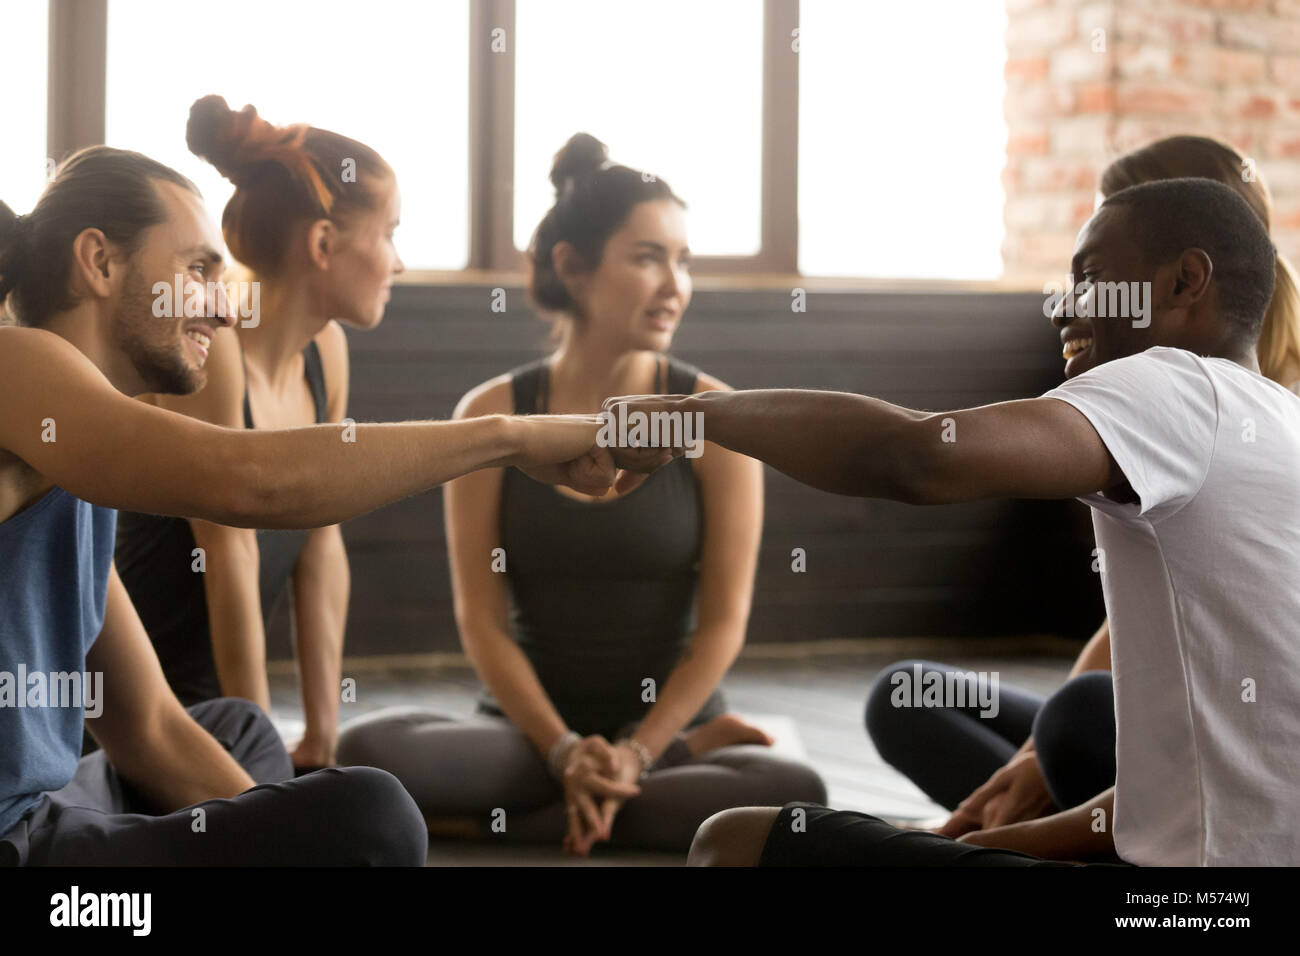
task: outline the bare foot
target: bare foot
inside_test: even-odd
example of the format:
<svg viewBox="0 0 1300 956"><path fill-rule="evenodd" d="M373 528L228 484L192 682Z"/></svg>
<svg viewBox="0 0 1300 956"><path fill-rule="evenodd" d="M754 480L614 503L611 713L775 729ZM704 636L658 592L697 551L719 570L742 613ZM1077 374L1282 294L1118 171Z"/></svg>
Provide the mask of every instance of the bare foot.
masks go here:
<svg viewBox="0 0 1300 956"><path fill-rule="evenodd" d="M747 722L736 714L726 713L715 718L698 727L686 732L685 737L688 748L693 756L725 746L741 744L756 744L771 746L774 742L773 738L756 726Z"/></svg>

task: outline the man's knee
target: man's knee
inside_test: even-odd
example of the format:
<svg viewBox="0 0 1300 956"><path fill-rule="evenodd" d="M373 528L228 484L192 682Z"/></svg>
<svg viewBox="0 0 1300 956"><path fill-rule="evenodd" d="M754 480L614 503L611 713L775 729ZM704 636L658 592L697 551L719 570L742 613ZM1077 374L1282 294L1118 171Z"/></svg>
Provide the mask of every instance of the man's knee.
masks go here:
<svg viewBox="0 0 1300 956"><path fill-rule="evenodd" d="M755 866L759 864L767 837L780 809L775 807L745 807L725 810L707 818L697 831L689 852L688 866Z"/></svg>
<svg viewBox="0 0 1300 956"><path fill-rule="evenodd" d="M427 826L415 802L397 779L388 772L370 767L347 767L322 770L299 779L306 785L323 791L312 795L312 803L337 834L346 856L354 863L375 866L422 866L426 862L428 837Z"/></svg>

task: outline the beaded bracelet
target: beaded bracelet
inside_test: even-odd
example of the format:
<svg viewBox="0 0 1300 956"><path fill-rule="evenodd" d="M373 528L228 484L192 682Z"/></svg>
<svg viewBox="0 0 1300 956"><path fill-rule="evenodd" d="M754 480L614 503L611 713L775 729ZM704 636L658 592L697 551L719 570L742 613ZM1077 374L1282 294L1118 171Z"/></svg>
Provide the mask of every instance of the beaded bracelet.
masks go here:
<svg viewBox="0 0 1300 956"><path fill-rule="evenodd" d="M646 747L634 738L630 737L626 737L616 742L616 745L622 745L626 746L633 751L641 765L643 775L647 773L653 764L653 761Z"/></svg>
<svg viewBox="0 0 1300 956"><path fill-rule="evenodd" d="M581 740L581 736L577 732L569 731L556 740L550 749L547 759L547 766L553 778L562 782L565 768L565 760L569 751L573 745Z"/></svg>

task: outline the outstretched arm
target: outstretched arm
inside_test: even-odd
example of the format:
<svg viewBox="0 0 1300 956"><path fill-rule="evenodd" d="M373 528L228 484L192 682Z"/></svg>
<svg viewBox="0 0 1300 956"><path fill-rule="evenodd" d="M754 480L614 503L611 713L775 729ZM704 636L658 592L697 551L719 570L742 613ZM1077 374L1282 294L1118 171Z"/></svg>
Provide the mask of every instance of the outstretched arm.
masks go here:
<svg viewBox="0 0 1300 956"><path fill-rule="evenodd" d="M631 413L681 412L701 415L705 440L758 459L805 484L839 494L886 498L916 504L934 504L1002 497L1071 498L1107 489L1124 480L1099 436L1083 414L1057 398L1033 398L947 412L920 412L850 393L784 389L705 393L692 396L632 396L607 400L605 408L617 417Z"/></svg>
<svg viewBox="0 0 1300 956"><path fill-rule="evenodd" d="M219 427L156 408L121 395L83 354L61 337L35 328L0 328L0 444L69 493L101 506L158 514L192 517L237 527L302 528L334 524L487 465L520 465L544 480L567 483L588 493L603 493L612 481L614 465L607 454L592 454L601 422L596 416L489 417L462 421L355 425L353 431L333 424L281 430L247 431Z"/></svg>

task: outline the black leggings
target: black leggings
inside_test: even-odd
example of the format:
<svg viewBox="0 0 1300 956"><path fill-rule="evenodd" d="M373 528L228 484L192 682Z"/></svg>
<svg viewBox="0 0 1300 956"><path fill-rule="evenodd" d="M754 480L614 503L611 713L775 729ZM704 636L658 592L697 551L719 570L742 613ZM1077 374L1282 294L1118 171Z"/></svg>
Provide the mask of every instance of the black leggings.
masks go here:
<svg viewBox="0 0 1300 956"><path fill-rule="evenodd" d="M1031 733L1048 790L1058 810L1078 806L1114 785L1116 771L1113 684L1111 671L1089 671L1072 678L1045 700L1034 693L999 684L997 715L982 718L978 703L963 707L897 707L891 701L895 673L913 674L917 664L923 674L934 671L945 673L959 670L936 662L908 660L887 667L876 680L867 699L865 717L868 733L883 759L908 777L934 801L951 811L1010 759Z"/></svg>

